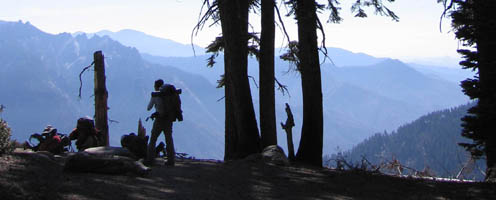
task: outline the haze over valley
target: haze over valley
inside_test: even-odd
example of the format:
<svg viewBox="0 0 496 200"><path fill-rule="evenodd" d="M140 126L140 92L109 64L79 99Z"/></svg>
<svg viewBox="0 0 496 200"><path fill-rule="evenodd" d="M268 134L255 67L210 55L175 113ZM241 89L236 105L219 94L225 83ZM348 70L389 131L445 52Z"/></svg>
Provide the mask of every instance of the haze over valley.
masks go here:
<svg viewBox="0 0 496 200"><path fill-rule="evenodd" d="M109 124L111 145L118 145L121 135L136 132L138 119L142 119L149 134L152 123L144 121L151 113L146 108L155 79L161 78L174 84L184 92L181 96L185 120L174 125L174 138L177 150L199 158L222 159L224 143L224 114L223 89L216 89L217 81L223 73L223 57L219 55L213 68L206 68L206 60L209 56L201 47L195 46L197 56L193 56L191 45L185 45L169 40L150 36L136 30L126 30L119 32L102 31L97 33L64 33L55 35L46 33L27 22L10 22L0 21L0 95L0 103L7 107L1 116L9 123L13 131L13 138L22 141L27 139L30 134L41 131L48 124L55 126L63 133L68 133L74 128L79 117L93 116L93 71L86 71L82 77L82 98L78 99L79 73L92 62L93 51L102 50L105 56L107 83L109 94L109 118L114 122ZM329 47L329 56L335 65L328 63L322 65L324 116L324 154L334 154L337 149L346 150L378 132L391 131L428 113L457 106L469 102L459 86L459 81L472 76L472 72L460 70L455 66L447 68L408 63L388 58L378 58L362 53L355 53L342 49ZM301 81L298 73L287 63L276 57L276 78L289 89L289 95L276 91L277 123L285 121L284 103L290 103L295 117L294 143L298 145L302 112ZM255 109L258 114L258 65L255 58L249 58L249 75L253 77L251 87ZM285 131L278 127L278 143L286 149Z"/></svg>

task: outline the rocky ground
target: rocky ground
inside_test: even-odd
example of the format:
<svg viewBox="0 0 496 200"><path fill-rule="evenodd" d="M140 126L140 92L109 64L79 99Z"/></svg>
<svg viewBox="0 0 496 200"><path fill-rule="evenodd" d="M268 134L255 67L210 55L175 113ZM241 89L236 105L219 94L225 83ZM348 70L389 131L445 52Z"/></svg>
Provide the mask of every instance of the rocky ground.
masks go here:
<svg viewBox="0 0 496 200"><path fill-rule="evenodd" d="M407 178L402 178L356 171L337 171L329 169L320 169L290 166L279 166L271 165L255 160L234 161L225 163L211 160L201 160L181 159L177 161L176 166L157 165L153 167L151 172L143 176L130 174L122 175L111 175L88 173L72 173L63 171L64 157L55 158L39 153L16 152L9 155L0 156L0 199L6 200L15 199L393 199L496 199L496 185L484 183L465 183L445 182Z"/></svg>

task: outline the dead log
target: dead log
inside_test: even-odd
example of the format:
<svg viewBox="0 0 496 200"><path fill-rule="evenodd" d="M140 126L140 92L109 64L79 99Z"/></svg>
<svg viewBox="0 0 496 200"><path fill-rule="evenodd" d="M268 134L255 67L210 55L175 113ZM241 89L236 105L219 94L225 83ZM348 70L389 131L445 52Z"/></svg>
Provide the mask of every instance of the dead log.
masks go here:
<svg viewBox="0 0 496 200"><path fill-rule="evenodd" d="M89 173L111 174L115 175L122 174L128 174L128 173L137 175L144 176L149 173L151 169L145 166L140 162L136 161L132 158L124 156L120 156L117 154L113 154L116 148L111 149L103 149L102 153L98 149L93 152L89 152L85 151L76 153L69 156L68 157L64 165L64 171L68 172Z"/></svg>

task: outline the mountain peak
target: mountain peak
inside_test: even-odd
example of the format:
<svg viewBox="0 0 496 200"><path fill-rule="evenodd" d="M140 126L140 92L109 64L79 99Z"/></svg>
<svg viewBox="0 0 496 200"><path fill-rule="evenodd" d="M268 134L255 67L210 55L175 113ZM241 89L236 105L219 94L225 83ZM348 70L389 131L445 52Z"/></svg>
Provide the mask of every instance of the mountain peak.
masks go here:
<svg viewBox="0 0 496 200"><path fill-rule="evenodd" d="M405 63L397 59L395 59L388 58L372 66L385 69L397 72L401 71L406 72L408 72L417 71Z"/></svg>
<svg viewBox="0 0 496 200"><path fill-rule="evenodd" d="M142 53L158 56L169 57L190 57L194 55L190 44L183 44L176 42L172 40L149 35L143 32L130 29L122 29L122 30L115 32L104 30L94 33L96 35L103 36L107 36L127 46L135 47ZM195 49L201 49L195 52L200 52L200 54L204 54L205 50L201 47L195 45Z"/></svg>
<svg viewBox="0 0 496 200"><path fill-rule="evenodd" d="M383 65L391 65L406 66L406 64L399 60L397 59L387 58L380 62Z"/></svg>
<svg viewBox="0 0 496 200"><path fill-rule="evenodd" d="M30 34L37 33L35 34L42 33L42 31L34 26L28 21L24 22L21 20L20 20L16 22L2 21L0 19L0 26L2 26L2 29L1 27L0 32L3 32L8 33L13 31L14 30L18 32L19 33L28 34Z"/></svg>
<svg viewBox="0 0 496 200"><path fill-rule="evenodd" d="M117 32L118 33L125 33L140 34L147 35L146 33L139 31L131 29L123 29Z"/></svg>

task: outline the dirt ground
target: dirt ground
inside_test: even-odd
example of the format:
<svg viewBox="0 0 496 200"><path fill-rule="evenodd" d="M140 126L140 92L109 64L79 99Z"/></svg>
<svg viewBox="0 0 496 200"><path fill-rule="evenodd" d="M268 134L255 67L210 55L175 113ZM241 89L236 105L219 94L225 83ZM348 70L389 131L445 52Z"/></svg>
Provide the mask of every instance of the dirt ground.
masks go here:
<svg viewBox="0 0 496 200"><path fill-rule="evenodd" d="M55 159L34 153L18 152L0 157L0 200L21 199L151 199L293 199L492 199L496 199L496 185L484 183L464 183L442 182L409 178L401 178L364 172L338 171L327 169L318 169L290 166L277 166L265 164L259 161L236 161L224 163L212 160L199 160L181 159L176 162L176 166L157 165L153 167L151 172L144 176L128 175L110 175L87 173L72 173L63 171L64 159L60 158Z"/></svg>

